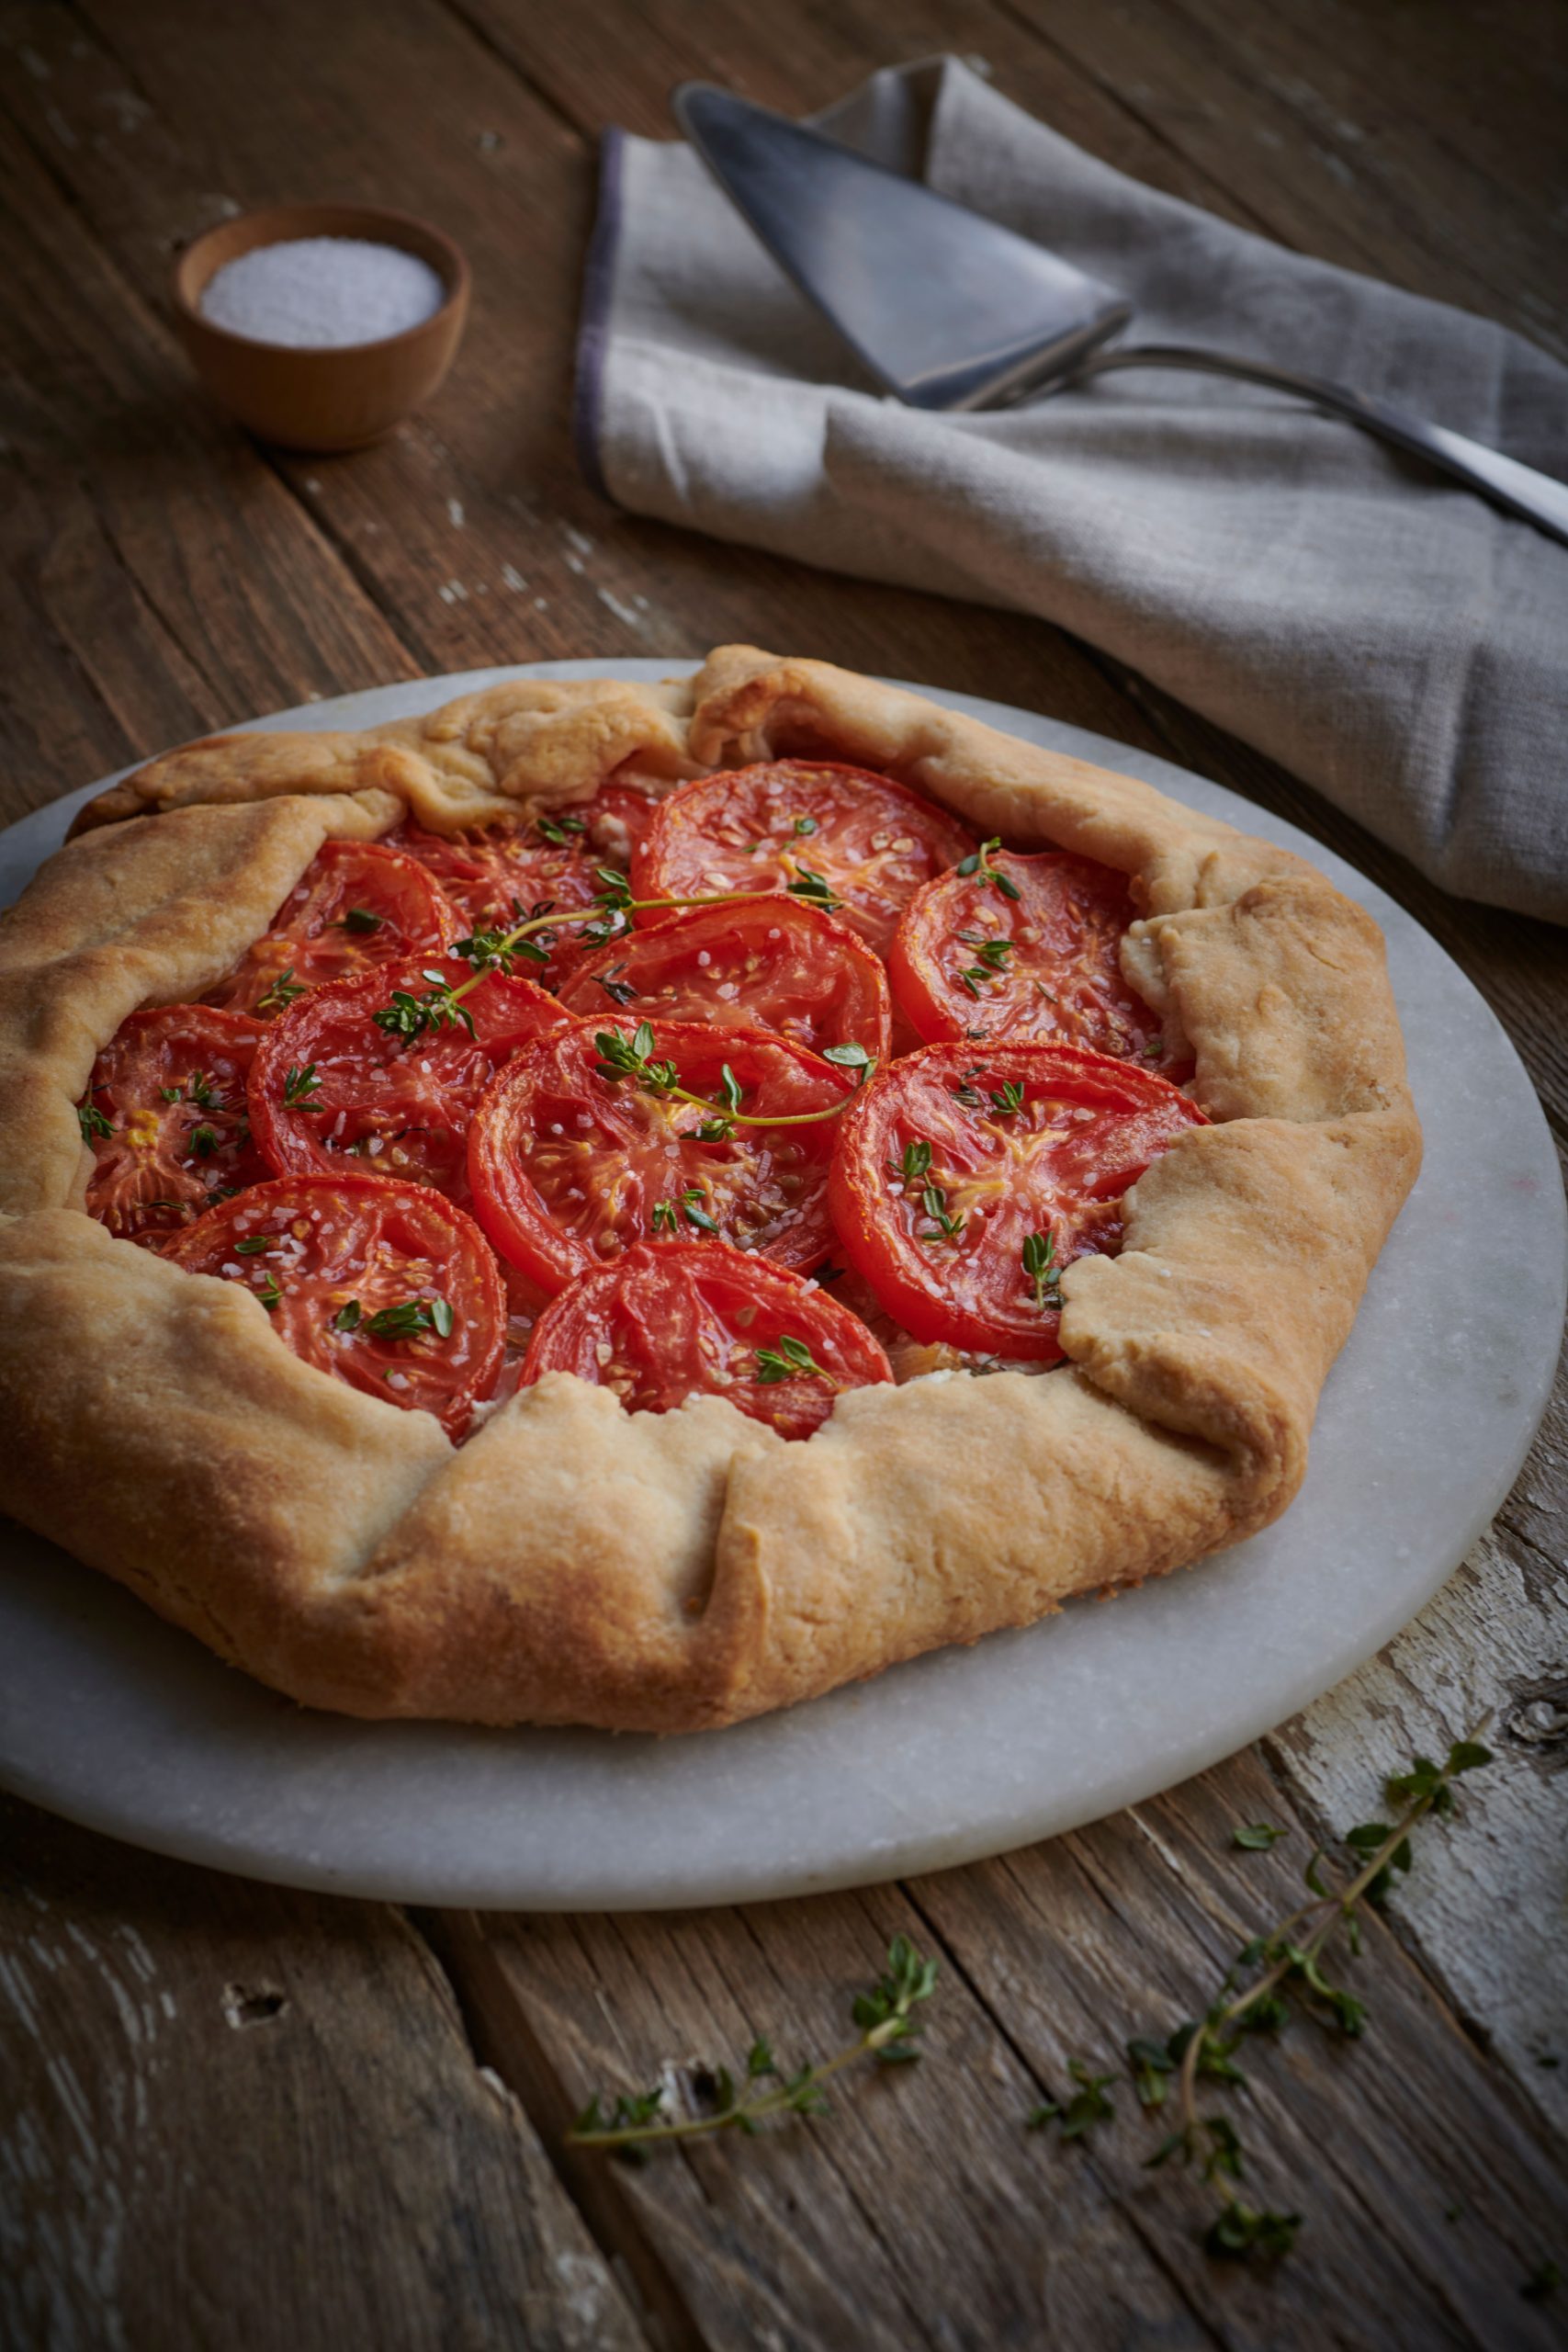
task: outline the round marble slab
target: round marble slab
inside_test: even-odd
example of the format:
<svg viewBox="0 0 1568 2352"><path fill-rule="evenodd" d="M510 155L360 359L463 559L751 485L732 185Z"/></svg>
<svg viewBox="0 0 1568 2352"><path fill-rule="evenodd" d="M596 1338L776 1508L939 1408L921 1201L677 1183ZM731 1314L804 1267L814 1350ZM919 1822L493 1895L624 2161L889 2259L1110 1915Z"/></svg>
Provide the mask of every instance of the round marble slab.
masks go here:
<svg viewBox="0 0 1568 2352"><path fill-rule="evenodd" d="M1194 1570L1031 1628L926 1657L818 1702L721 1733L668 1739L354 1721L302 1711L235 1671L52 1546L0 1524L0 1784L86 1825L154 1849L286 1883L400 1901L542 1909L662 1907L790 1895L957 1864L1088 1822L1195 1773L1292 1715L1383 1645L1441 1585L1502 1503L1546 1405L1563 1313L1566 1225L1554 1149L1525 1071L1481 997L1431 938L1364 877L1277 819L1170 763L1040 716L958 695L935 697L997 727L1148 780L1173 797L1303 852L1383 924L1427 1142L1425 1171L1377 1267L1354 1332L1323 1394L1305 1488L1278 1526ZM514 675L661 677L686 664L633 662L542 664L405 684L270 717L265 728L365 727ZM0 905L59 842L81 792L0 835Z"/></svg>

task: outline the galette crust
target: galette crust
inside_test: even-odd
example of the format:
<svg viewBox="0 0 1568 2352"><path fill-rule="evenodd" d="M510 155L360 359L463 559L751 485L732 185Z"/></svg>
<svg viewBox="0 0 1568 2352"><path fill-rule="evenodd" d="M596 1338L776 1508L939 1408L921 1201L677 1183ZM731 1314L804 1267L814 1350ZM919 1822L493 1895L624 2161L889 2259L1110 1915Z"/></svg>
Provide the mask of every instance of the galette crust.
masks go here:
<svg viewBox="0 0 1568 2352"><path fill-rule="evenodd" d="M1379 930L1308 864L1120 775L1034 746L846 671L736 646L669 685L520 680L364 734L233 734L175 751L97 797L0 928L0 1503L262 1679L306 1703L351 1713L670 1732L720 1724L807 1698L926 1650L1043 1617L1072 1594L1163 1575L1270 1522L1300 1487L1317 1396L1420 1158ZM884 769L987 831L1083 853L1127 873L1141 915L1123 948L1128 976L1191 1045L1194 1096L1216 1125L1186 1132L1131 1193L1122 1254L1077 1261L1064 1277L1066 1367L1042 1378L952 1374L846 1395L810 1441L789 1442L712 1396L667 1416L627 1415L614 1395L558 1373L507 1402L461 1450L429 1418L355 1393L291 1355L249 1295L112 1238L82 1212L88 1159L74 1114L95 1057L136 1004L198 996L261 931L326 837L378 837L411 810L434 831L585 799L612 774L662 788L714 767L801 754Z"/></svg>

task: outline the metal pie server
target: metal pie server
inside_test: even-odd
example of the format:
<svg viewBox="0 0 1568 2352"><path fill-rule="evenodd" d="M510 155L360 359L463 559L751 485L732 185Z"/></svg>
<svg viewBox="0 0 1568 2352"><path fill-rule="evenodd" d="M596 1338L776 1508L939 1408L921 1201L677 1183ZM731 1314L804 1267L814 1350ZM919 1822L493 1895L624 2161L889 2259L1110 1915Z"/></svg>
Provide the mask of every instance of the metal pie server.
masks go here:
<svg viewBox="0 0 1568 2352"><path fill-rule="evenodd" d="M1138 368L1208 371L1296 395L1426 460L1502 508L1568 545L1568 484L1379 399L1264 362L1196 347L1155 345L1107 348L1134 316L1126 298L1037 243L783 117L711 85L686 83L671 99L678 125L769 252L885 387L907 404L930 411L971 412L1052 395L1102 373Z"/></svg>

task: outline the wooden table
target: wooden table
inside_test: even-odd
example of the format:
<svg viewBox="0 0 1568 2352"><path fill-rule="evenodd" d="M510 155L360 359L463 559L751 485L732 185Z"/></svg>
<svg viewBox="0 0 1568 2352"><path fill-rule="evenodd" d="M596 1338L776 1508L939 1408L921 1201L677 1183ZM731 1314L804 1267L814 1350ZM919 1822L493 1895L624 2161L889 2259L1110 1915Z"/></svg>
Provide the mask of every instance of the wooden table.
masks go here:
<svg viewBox="0 0 1568 2352"><path fill-rule="evenodd" d="M1568 1927L1564 1900L1568 1660L1562 1566L1568 1419L1563 1391L1496 1525L1427 1614L1359 1676L1263 1744L1165 1798L1047 1846L908 1885L742 1911L621 1919L435 1916L291 1894L160 1861L8 1804L0 1955L7 2095L0 2107L0 2338L56 2347L722 2346L1540 2345L1564 2340L1568 2233ZM1564 16L1533 0L1358 6L1353 0L908 0L764 7L755 1L274 0L247 9L178 0L0 4L0 294L6 331L1 811L8 818L139 754L268 709L419 673L569 654L683 654L738 637L1036 707L1207 771L1347 853L1420 916L1474 978L1515 1036L1561 1135L1568 1101L1568 962L1561 933L1445 898L1292 781L1091 649L1021 617L850 582L619 515L579 481L567 441L572 328L602 124L663 132L668 86L706 74L793 112L823 103L871 68L943 48L986 58L1003 89L1113 164L1287 243L1500 317L1562 353ZM389 201L441 220L476 265L476 311L457 375L428 413L375 451L331 462L265 454L207 410L175 352L165 294L175 248L240 207L300 193ZM1249 2061L1247 2196L1307 2216L1295 2254L1273 2270L1213 2261L1197 2242L1213 2194L1177 2169L1142 2170L1153 2134L1123 2082L1114 2120L1073 2144L1021 2125L1074 2058L1110 2069L1130 2033L1167 2030L1203 2002L1237 1942L1294 1904L1310 1846L1379 1810L1382 1772L1490 1711L1496 1751L1353 1964L1376 2030L1355 2048L1303 2027ZM830 2120L709 2142L632 2171L563 2145L566 2124L592 2088L671 2085L764 2034L793 2057L835 2046L846 2001L901 1930L942 1962L923 2066L845 2083ZM1232 1826L1266 1817L1292 1832L1276 1852L1231 1851Z"/></svg>

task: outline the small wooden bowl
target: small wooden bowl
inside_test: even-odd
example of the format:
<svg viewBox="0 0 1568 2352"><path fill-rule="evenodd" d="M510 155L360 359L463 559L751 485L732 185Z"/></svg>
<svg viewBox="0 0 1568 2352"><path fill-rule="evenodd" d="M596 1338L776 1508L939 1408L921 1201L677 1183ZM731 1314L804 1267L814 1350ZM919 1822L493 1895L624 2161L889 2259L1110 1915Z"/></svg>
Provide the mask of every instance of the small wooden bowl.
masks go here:
<svg viewBox="0 0 1568 2352"><path fill-rule="evenodd" d="M432 396L449 369L466 322L470 276L461 250L443 232L419 219L385 209L350 204L306 203L254 210L207 232L184 251L175 267L173 288L175 323L186 351L205 387L218 402L263 441L295 450L323 453L358 448L379 438ZM321 235L350 237L397 246L431 265L447 288L446 301L431 318L403 333L371 343L324 348L277 345L238 335L204 318L199 308L202 291L220 267L258 246Z"/></svg>

